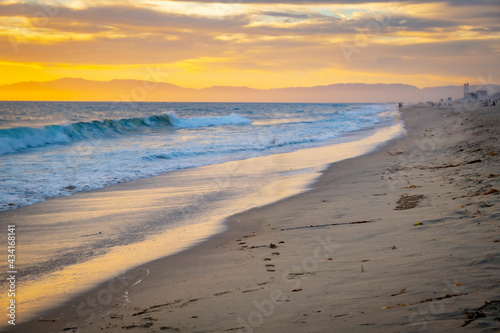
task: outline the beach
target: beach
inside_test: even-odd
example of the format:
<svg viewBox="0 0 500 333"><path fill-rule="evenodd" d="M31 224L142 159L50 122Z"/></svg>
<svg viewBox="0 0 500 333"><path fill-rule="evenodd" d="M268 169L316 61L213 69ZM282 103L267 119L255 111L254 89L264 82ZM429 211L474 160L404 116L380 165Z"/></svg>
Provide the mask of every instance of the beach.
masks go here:
<svg viewBox="0 0 500 333"><path fill-rule="evenodd" d="M10 330L14 332L118 332L133 331L166 332L437 332L456 330L479 332L492 332L500 328L500 252L500 183L498 128L500 124L500 109L496 107L481 108L458 105L454 107L407 106L401 112L408 134L362 156L334 163L318 178L309 191L232 216L226 220L227 230L193 247L173 255L150 262L126 272L73 299L65 305Z"/></svg>

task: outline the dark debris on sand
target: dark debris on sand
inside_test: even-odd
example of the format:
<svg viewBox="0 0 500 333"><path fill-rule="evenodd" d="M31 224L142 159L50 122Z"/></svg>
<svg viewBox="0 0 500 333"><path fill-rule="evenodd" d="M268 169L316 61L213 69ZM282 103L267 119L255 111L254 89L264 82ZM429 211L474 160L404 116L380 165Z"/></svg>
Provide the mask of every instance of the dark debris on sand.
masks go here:
<svg viewBox="0 0 500 333"><path fill-rule="evenodd" d="M424 195L413 195L403 194L397 202L397 206L393 209L398 210L404 210L413 208L417 207L419 203L424 197Z"/></svg>

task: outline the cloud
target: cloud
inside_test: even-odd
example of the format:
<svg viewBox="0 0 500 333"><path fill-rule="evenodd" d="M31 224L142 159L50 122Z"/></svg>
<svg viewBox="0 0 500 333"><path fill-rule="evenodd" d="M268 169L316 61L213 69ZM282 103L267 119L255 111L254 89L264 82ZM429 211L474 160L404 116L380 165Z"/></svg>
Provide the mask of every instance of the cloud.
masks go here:
<svg viewBox="0 0 500 333"><path fill-rule="evenodd" d="M68 1L59 7L45 7L33 2L0 4L0 61L35 63L47 66L96 65L134 66L138 64L162 64L179 72L187 71L193 78L201 73L212 73L214 78L219 73L260 73L273 75L281 73L321 73L324 78L332 69L338 73L386 73L391 76L434 75L472 75L493 68L500 51L498 45L500 26L498 6L487 1L475 2L466 6L464 1L428 2L423 5L412 1L391 2L380 1L361 6L366 1L288 1L286 6L276 5L275 1L247 1L227 0L217 5L202 5L187 1L179 1L183 6L157 1L118 2L85 1ZM349 63L339 47L344 42L358 49ZM14 52L13 41L18 44L19 52Z"/></svg>
<svg viewBox="0 0 500 333"><path fill-rule="evenodd" d="M220 18L211 18L199 16L192 16L156 11L151 9L128 6L113 6L91 7L80 9L74 9L66 7L51 7L46 7L47 13L53 13L53 15L47 14L45 21L48 25L52 20L65 21L69 23L78 22L85 22L85 24L115 25L124 26L151 27L163 27L167 26L181 28L225 30L235 26L243 26L249 23L249 18L243 15ZM37 15L44 12L38 5L27 3L21 4L0 5L0 16L24 16L36 20L40 20Z"/></svg>
<svg viewBox="0 0 500 333"><path fill-rule="evenodd" d="M343 19L336 15L328 15L308 10L269 10L256 7L244 14L211 17L173 13L141 7L133 7L129 5L113 6L106 5L98 7L88 7L81 9L62 7L47 7L46 11L55 14L45 19L32 19L34 27L44 28L64 32L89 33L102 33L101 38L107 31L116 39L123 32L129 33L135 31L139 34L170 33L187 29L200 34L238 33L276 36L280 34L310 35L337 34L359 34L360 31L377 29L376 34L389 33L396 31L429 31L437 28L450 29L457 28L465 24L472 24L480 26L487 25L490 30L500 25L495 18L495 11L473 10L461 11L452 8L454 16L441 17L437 14L433 17L419 15L415 13L391 12L360 12L355 17ZM39 5L28 3L19 4L0 5L0 16L19 16L32 17L41 10ZM467 20L455 18L461 14L469 16Z"/></svg>
<svg viewBox="0 0 500 333"><path fill-rule="evenodd" d="M370 45L354 56L349 64L344 64L345 69L367 72L381 72L404 75L417 75L421 74L447 76L468 76L475 77L479 75L487 76L490 72L500 77L500 71L498 67L498 52L490 42L485 40L471 40L455 41L451 40L438 43L422 43L407 45L384 45L378 44ZM341 60L341 55L337 54L338 59Z"/></svg>
<svg viewBox="0 0 500 333"><path fill-rule="evenodd" d="M277 17L281 17L299 19L310 19L312 15L308 13L294 12L290 12L270 11L264 11L259 14L261 15Z"/></svg>
<svg viewBox="0 0 500 333"><path fill-rule="evenodd" d="M397 2L402 3L414 3L414 0L373 0L301 0L290 0L286 1L282 0L172 0L176 2L186 2L209 3L217 3L226 4L230 3L239 4L241 3L246 4L280 4L303 5L339 4L347 4L351 5L355 4L382 3L386 3L393 4ZM471 5L471 0L443 0L438 2L447 3L451 5L461 5L466 6ZM498 4L497 0L476 0L472 3L475 5L487 5L489 4L493 5ZM433 0L423 0L418 3L437 3Z"/></svg>

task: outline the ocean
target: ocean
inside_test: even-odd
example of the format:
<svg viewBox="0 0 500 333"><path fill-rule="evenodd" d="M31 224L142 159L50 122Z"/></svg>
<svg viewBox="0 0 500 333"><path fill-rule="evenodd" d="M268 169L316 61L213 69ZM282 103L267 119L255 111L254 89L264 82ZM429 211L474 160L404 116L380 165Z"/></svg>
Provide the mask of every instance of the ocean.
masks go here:
<svg viewBox="0 0 500 333"><path fill-rule="evenodd" d="M392 107L388 105L366 104L302 104L138 103L1 102L0 110L0 210L14 209L39 202L51 197L72 195L77 192L107 187L122 182L154 176L162 172L197 167L258 156L281 153L329 144L344 134L372 127L383 119L378 115Z"/></svg>
<svg viewBox="0 0 500 333"><path fill-rule="evenodd" d="M229 216L247 209L271 203L304 191L330 163L360 155L405 132L395 104L285 104L263 103L129 103L77 102L0 102L0 227L15 224L18 237L16 267L19 273L19 288L23 289L21 304L26 319L49 306L54 306L100 282L146 262L175 253L224 230L223 220ZM8 271L6 262L0 264L0 274ZM7 283L1 282L0 293L4 293Z"/></svg>

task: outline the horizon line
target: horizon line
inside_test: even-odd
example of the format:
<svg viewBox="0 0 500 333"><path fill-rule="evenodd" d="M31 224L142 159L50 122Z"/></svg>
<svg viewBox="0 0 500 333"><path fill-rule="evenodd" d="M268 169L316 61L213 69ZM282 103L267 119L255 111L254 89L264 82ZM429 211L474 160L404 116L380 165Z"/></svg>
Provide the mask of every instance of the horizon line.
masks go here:
<svg viewBox="0 0 500 333"><path fill-rule="evenodd" d="M385 83L380 82L378 83L350 82L339 82L322 85L304 86L292 86L273 88L257 88L249 86L218 85L208 86L200 88L188 87L169 82L161 81L156 81L133 79L120 79L120 78L108 80L93 80L80 77L64 77L55 79L43 81L24 81L12 83L0 84L0 87L10 86L22 84L38 83L42 84L65 80L80 80L88 82L105 83L109 83L115 81L130 81L172 85L184 89L201 90L215 88L245 88L264 91L284 89L302 88L303 89L319 87L326 87L338 85L368 85L366 86L382 85L386 86L391 85L398 85L414 87L420 90L428 88L453 87L460 87L464 85L452 83L447 85L427 86L421 88L418 86L412 84L399 82ZM487 84L472 84L466 83L473 87L482 86L500 86L500 84L491 83Z"/></svg>

